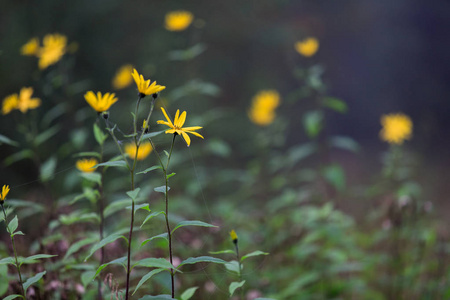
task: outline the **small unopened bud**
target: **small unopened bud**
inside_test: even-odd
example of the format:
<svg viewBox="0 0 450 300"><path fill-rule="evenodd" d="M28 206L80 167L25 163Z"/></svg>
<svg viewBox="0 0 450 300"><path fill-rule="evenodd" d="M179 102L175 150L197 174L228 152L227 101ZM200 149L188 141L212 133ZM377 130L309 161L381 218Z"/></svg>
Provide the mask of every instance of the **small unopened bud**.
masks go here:
<svg viewBox="0 0 450 300"><path fill-rule="evenodd" d="M155 101L158 97L158 93L153 93L155 94L152 94L153 99L155 99Z"/></svg>
<svg viewBox="0 0 450 300"><path fill-rule="evenodd" d="M233 242L233 243L237 244L238 240L238 237L235 231L236 230L232 230L230 233L230 236Z"/></svg>
<svg viewBox="0 0 450 300"><path fill-rule="evenodd" d="M106 121L109 117L109 112L108 111L104 111L103 113L102 111L102 116Z"/></svg>

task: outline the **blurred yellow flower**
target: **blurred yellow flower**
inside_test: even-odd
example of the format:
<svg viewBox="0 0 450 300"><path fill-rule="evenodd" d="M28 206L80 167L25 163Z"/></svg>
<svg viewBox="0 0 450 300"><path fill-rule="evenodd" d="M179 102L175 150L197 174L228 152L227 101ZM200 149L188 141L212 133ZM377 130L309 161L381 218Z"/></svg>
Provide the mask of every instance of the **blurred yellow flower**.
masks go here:
<svg viewBox="0 0 450 300"><path fill-rule="evenodd" d="M149 130L149 123L148 125L145 119L143 122L142 128L144 132L145 130L145 132Z"/></svg>
<svg viewBox="0 0 450 300"><path fill-rule="evenodd" d="M44 69L53 64L59 61L66 51L67 40L66 36L59 34L47 34L43 40L43 47L39 49L37 55L39 59L38 65L40 69Z"/></svg>
<svg viewBox="0 0 450 300"><path fill-rule="evenodd" d="M134 160L135 156L137 160L143 160L151 153L153 149L150 143L148 142L144 142L140 144L138 151L137 156L136 155L136 147L135 143L129 143L125 145L124 149L128 156Z"/></svg>
<svg viewBox="0 0 450 300"><path fill-rule="evenodd" d="M256 124L262 126L266 126L270 124L274 121L276 115L275 110L279 105L280 101L280 97L279 93L275 90L263 90L258 93L254 96L252 101L252 105L248 114L251 121Z"/></svg>
<svg viewBox="0 0 450 300"><path fill-rule="evenodd" d="M187 11L183 11L179 10L181 11L173 11L166 14L165 19L165 28L170 31L182 31L186 29L192 22L194 17L192 13Z"/></svg>
<svg viewBox="0 0 450 300"><path fill-rule="evenodd" d="M22 55L31 56L36 56L39 52L40 49L39 40L38 38L33 38L26 43L26 44L21 47L21 53Z"/></svg>
<svg viewBox="0 0 450 300"><path fill-rule="evenodd" d="M233 242L237 242L238 238L237 234L236 234L235 230L233 230L230 232L230 236Z"/></svg>
<svg viewBox="0 0 450 300"><path fill-rule="evenodd" d="M22 88L18 97L17 109L19 109L22 113L26 113L29 109L34 109L40 106L42 101L38 98L31 98L31 97L33 93L33 88L29 87L25 88L26 87Z"/></svg>
<svg viewBox="0 0 450 300"><path fill-rule="evenodd" d="M84 96L85 99L90 106L95 110L100 113L108 110L114 103L118 101L118 100L119 99L115 98L115 93L106 93L102 96L101 92L97 92L96 96L93 91L88 91Z"/></svg>
<svg viewBox="0 0 450 300"><path fill-rule="evenodd" d="M407 115L400 113L395 114L382 115L381 119L382 129L380 132L380 138L385 141L391 144L402 144L406 139L410 139L412 136L412 129L413 125L411 119Z"/></svg>
<svg viewBox="0 0 450 300"><path fill-rule="evenodd" d="M295 48L298 53L306 57L310 57L314 55L318 50L319 46L319 41L315 38L313 37L309 37L301 41L296 42L295 44Z"/></svg>
<svg viewBox="0 0 450 300"><path fill-rule="evenodd" d="M2 104L2 114L5 115L9 113L13 110L18 108L18 103L19 99L17 94L11 94L13 95L6 96L3 101Z"/></svg>
<svg viewBox="0 0 450 300"><path fill-rule="evenodd" d="M133 78L131 74L133 70L133 69L132 65L128 64L120 67L117 71L112 81L112 85L114 89L122 89L129 86L132 82Z"/></svg>
<svg viewBox="0 0 450 300"><path fill-rule="evenodd" d="M196 132L193 131L203 128L199 126L190 127L186 127L182 128L185 122L186 118L186 111L184 111L180 116L180 112L178 109L175 116L174 122L171 121L163 107L161 107L161 109L167 121L160 120L156 122L159 124L163 124L168 126L173 129L170 129L165 131L166 134L177 134L182 136L186 143L189 148L190 144L190 141L191 143L190 137L186 134L189 133L199 137L203 139L204 137Z"/></svg>
<svg viewBox="0 0 450 300"><path fill-rule="evenodd" d="M97 167L94 168L94 166L98 164L98 162L95 158L91 158L89 159L83 159L77 160L76 165L77 169L81 171L81 172L88 173L94 172Z"/></svg>
<svg viewBox="0 0 450 300"><path fill-rule="evenodd" d="M5 199L10 190L9 185L5 185L2 187L2 191L0 195L0 202L1 200L2 204Z"/></svg>
<svg viewBox="0 0 450 300"><path fill-rule="evenodd" d="M157 85L155 80L150 86L150 79L148 80L144 80L143 76L138 73L136 69L133 69L132 76L137 86L138 90L139 93L141 97L146 97L144 96L149 95L157 93L165 89L167 87L163 86Z"/></svg>

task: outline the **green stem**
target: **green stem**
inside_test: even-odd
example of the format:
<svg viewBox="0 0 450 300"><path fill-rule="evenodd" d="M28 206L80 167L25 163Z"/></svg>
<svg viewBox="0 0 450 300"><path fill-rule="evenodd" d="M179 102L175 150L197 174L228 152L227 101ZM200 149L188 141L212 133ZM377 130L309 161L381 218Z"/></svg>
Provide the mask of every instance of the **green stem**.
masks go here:
<svg viewBox="0 0 450 300"><path fill-rule="evenodd" d="M99 187L99 192L100 196L99 197L98 206L100 218L99 231L100 241L103 240L104 236L104 196L103 185L104 179L105 167L102 167L101 175L101 179ZM102 287L102 281L99 277L98 282L98 299L101 300L103 299L101 287ZM105 256L105 248L103 247L101 248L100 257L100 265L104 264ZM101 147L100 156L100 162L103 163L103 152L104 148L102 143L100 146Z"/></svg>
<svg viewBox="0 0 450 300"><path fill-rule="evenodd" d="M236 240L235 247L237 260L238 262L239 272L238 277L239 275L239 282L243 281L242 280L242 269L241 258L239 252L238 242ZM242 286L240 289L240 295L242 300L244 299L244 291Z"/></svg>
<svg viewBox="0 0 450 300"><path fill-rule="evenodd" d="M23 286L23 282L20 269L20 265L18 261L17 251L16 250L14 238L7 222L7 218L3 203L1 203L1 206L3 211L5 224L7 225L7 230L10 235L13 250L15 259L15 263L18 273L20 286L21 288L21 292L25 300L26 298L25 291Z"/></svg>

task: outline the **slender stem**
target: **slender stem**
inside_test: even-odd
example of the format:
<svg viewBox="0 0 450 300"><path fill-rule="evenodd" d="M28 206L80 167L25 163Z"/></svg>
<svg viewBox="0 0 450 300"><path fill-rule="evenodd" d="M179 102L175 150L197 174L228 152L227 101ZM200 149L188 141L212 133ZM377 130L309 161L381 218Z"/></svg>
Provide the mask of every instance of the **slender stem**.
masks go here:
<svg viewBox="0 0 450 300"><path fill-rule="evenodd" d="M21 274L20 267L18 260L17 252L16 250L14 238L7 222L7 218L5 209L4 208L3 203L1 203L1 206L3 211L5 224L6 224L7 230L10 235L13 250L14 254L16 267L18 272L20 286L21 288L21 292L24 298L25 299L26 299L25 290L24 292L23 282Z"/></svg>
<svg viewBox="0 0 450 300"><path fill-rule="evenodd" d="M243 281L242 280L242 267L241 260L239 252L238 242L236 240L235 245L236 255L238 263L239 271L239 275L238 273L239 278L239 282ZM241 299L244 299L244 291L242 286L240 289Z"/></svg>
<svg viewBox="0 0 450 300"><path fill-rule="evenodd" d="M100 218L99 231L100 241L103 240L104 236L104 193L103 189L104 177L105 169L106 168L102 167L101 175L101 179L99 187L99 193L100 195L98 201L98 206ZM103 299L101 287L102 287L102 281L99 277L98 282L98 298L99 300ZM100 265L104 264L105 258L105 248L103 247L101 248L100 257ZM103 163L103 152L104 148L102 143L100 146L101 147L100 154L100 162Z"/></svg>

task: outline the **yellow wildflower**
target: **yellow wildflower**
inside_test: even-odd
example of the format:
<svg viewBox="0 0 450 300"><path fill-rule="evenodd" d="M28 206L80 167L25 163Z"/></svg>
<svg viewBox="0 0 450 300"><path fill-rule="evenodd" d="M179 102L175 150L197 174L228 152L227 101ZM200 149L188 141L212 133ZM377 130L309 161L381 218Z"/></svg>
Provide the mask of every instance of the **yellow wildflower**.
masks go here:
<svg viewBox="0 0 450 300"><path fill-rule="evenodd" d="M319 41L315 38L313 37L309 37L301 41L296 42L295 44L295 48L298 53L306 57L310 57L314 55L318 50L319 46Z"/></svg>
<svg viewBox="0 0 450 300"><path fill-rule="evenodd" d="M385 141L391 144L402 144L406 139L410 139L412 136L412 129L413 125L411 119L407 115L400 113L395 114L382 115L381 119L381 123L383 127L380 133L380 138Z"/></svg>
<svg viewBox="0 0 450 300"><path fill-rule="evenodd" d="M29 87L25 88L26 87L22 88L18 97L17 109L19 109L22 113L26 113L29 109L34 109L40 106L42 101L38 98L31 98L31 97L33 93L33 88Z"/></svg>
<svg viewBox="0 0 450 300"><path fill-rule="evenodd" d="M4 185L2 188L2 192L0 194L0 202L3 203L6 197L10 190L9 185Z"/></svg>
<svg viewBox="0 0 450 300"><path fill-rule="evenodd" d="M9 113L13 110L18 108L18 105L19 99L17 94L13 94L4 98L2 105L2 114L5 115Z"/></svg>
<svg viewBox="0 0 450 300"><path fill-rule="evenodd" d="M88 173L94 172L97 167L94 168L94 166L98 164L98 162L95 158L91 158L89 159L81 159L76 162L76 165L77 169L81 171L81 172Z"/></svg>
<svg viewBox="0 0 450 300"><path fill-rule="evenodd" d="M133 71L132 76L137 86L138 90L139 93L141 97L146 97L144 96L149 95L157 93L165 89L167 87L163 86L157 85L155 80L150 86L150 78L149 80L145 80L142 75L139 74L136 69L133 69Z"/></svg>
<svg viewBox="0 0 450 300"><path fill-rule="evenodd" d="M148 125L146 120L143 121L142 129L144 132L148 132L149 128L149 123Z"/></svg>
<svg viewBox="0 0 450 300"><path fill-rule="evenodd" d="M39 51L37 55L39 58L39 62L38 64L40 69L44 69L53 64L59 61L66 51L67 40L66 36L58 34L49 34L44 37L43 42L43 47Z"/></svg>
<svg viewBox="0 0 450 300"><path fill-rule="evenodd" d="M102 96L101 92L97 92L96 96L93 91L88 91L84 96L85 99L90 106L95 110L100 113L108 110L114 103L118 101L118 100L119 99L115 98L115 93L106 93Z"/></svg>
<svg viewBox="0 0 450 300"><path fill-rule="evenodd" d="M144 142L140 144L137 155L136 157L136 151L137 147L136 147L135 143L129 143L125 145L124 149L130 158L139 160L143 160L151 153L153 149L150 143L148 142Z"/></svg>
<svg viewBox="0 0 450 300"><path fill-rule="evenodd" d="M180 116L180 112L178 109L175 116L174 122L171 121L163 107L160 107L167 121L160 120L156 122L159 124L163 124L168 126L173 129L170 129L165 131L166 134L177 134L182 136L186 143L189 148L191 142L190 137L186 134L189 133L199 137L203 139L205 137L194 131L203 128L199 126L190 127L186 127L182 128L185 122L186 118L186 110Z"/></svg>
<svg viewBox="0 0 450 300"><path fill-rule="evenodd" d="M236 230L232 230L230 233L230 236L233 242L236 243L238 239L238 237L235 231Z"/></svg>
<svg viewBox="0 0 450 300"><path fill-rule="evenodd" d="M117 71L112 81L112 85L114 89L122 89L129 86L132 82L133 78L132 79L131 73L133 69L132 65L128 64L120 67Z"/></svg>
<svg viewBox="0 0 450 300"><path fill-rule="evenodd" d="M194 17L192 13L187 11L183 11L179 10L181 11L173 11L166 14L165 19L165 28L170 31L182 31L186 29L192 22Z"/></svg>
<svg viewBox="0 0 450 300"><path fill-rule="evenodd" d="M248 115L251 121L256 124L262 126L266 126L272 123L276 116L275 109L279 106L280 100L280 96L278 92L274 90L263 90L254 96L252 101L252 105Z"/></svg>
<svg viewBox="0 0 450 300"><path fill-rule="evenodd" d="M26 43L26 44L21 47L21 53L22 55L31 56L36 56L39 52L40 48L39 43L39 39L37 38L33 38Z"/></svg>

